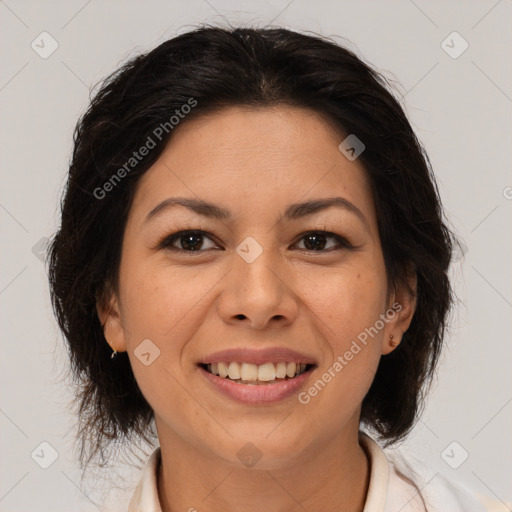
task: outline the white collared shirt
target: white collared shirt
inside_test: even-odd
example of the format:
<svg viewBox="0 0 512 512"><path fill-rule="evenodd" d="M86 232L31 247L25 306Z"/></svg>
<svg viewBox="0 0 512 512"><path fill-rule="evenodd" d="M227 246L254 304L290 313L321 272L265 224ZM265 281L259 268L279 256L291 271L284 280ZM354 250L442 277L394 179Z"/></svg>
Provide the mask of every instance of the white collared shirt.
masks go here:
<svg viewBox="0 0 512 512"><path fill-rule="evenodd" d="M360 432L359 441L369 458L370 466L370 482L363 512L507 512L511 505L475 494L460 484L420 464L416 460L413 464L401 455L387 455L379 445L365 433ZM159 446L152 453L144 469L140 480L130 501L128 512L162 512L159 500L157 484L158 470L161 459L161 452Z"/></svg>

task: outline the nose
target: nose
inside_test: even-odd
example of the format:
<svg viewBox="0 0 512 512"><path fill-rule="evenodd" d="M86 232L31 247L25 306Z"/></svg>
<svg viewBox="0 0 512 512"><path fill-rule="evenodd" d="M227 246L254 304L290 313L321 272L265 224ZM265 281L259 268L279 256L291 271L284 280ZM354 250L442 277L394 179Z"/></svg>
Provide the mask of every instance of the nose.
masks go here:
<svg viewBox="0 0 512 512"><path fill-rule="evenodd" d="M219 311L224 321L233 325L242 325L252 329L261 330L272 328L289 326L296 320L298 312L298 298L291 287L293 279L279 262L279 256L270 249L265 249L253 260L247 260L237 254L234 257L233 266L226 279L221 293Z"/></svg>

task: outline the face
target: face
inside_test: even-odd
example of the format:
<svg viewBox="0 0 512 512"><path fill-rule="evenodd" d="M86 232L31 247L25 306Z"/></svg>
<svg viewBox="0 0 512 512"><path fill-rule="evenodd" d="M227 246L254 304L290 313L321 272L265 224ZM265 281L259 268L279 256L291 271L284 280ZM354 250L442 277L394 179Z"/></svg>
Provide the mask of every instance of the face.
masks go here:
<svg viewBox="0 0 512 512"><path fill-rule="evenodd" d="M380 358L391 351L390 334L398 341L411 320L413 306L407 294L388 285L370 186L365 170L359 160L350 161L337 149L344 136L315 112L289 107L256 109L232 108L179 125L161 158L140 178L126 226L120 266L118 294L112 296L109 311L98 308L108 343L118 351L127 351L138 385L154 411L160 442L187 444L204 456L240 465L246 450L262 453L261 467L273 467L327 446L337 437L358 430L361 403L373 380ZM177 198L190 199L189 207L168 201ZM335 199L329 206L320 201Z"/></svg>

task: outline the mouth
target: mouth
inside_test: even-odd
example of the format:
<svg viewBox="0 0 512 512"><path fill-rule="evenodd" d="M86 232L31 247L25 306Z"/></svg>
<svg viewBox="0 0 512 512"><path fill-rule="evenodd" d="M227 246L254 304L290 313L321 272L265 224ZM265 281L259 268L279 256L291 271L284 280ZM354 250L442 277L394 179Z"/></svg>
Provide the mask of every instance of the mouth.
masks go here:
<svg viewBox="0 0 512 512"><path fill-rule="evenodd" d="M218 362L213 363L198 363L198 366L210 374L237 384L257 386L266 385L270 385L293 380L304 374L311 372L317 365L310 363L301 363L292 361L288 362L283 361L258 364L234 361Z"/></svg>
<svg viewBox="0 0 512 512"><path fill-rule="evenodd" d="M218 361L210 363L198 363L197 367L209 388L234 401L249 405L269 406L290 398L298 393L307 383L316 368L316 364L301 363L280 361L276 363L269 362L261 364L239 362L235 361L229 362Z"/></svg>
<svg viewBox="0 0 512 512"><path fill-rule="evenodd" d="M318 365L314 356L292 350L286 347L275 347L257 350L247 347L228 349L208 355L203 355L196 364L197 369L208 389L231 400L249 405L273 405L290 398L301 390L305 386Z"/></svg>

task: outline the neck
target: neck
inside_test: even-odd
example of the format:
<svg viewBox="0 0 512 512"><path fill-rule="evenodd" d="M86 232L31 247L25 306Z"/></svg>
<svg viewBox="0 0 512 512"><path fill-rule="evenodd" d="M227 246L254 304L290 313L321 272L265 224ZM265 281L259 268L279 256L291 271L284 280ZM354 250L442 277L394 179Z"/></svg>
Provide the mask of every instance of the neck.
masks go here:
<svg viewBox="0 0 512 512"><path fill-rule="evenodd" d="M370 467L368 459L358 440L358 431L353 429L349 435L345 431L322 446L311 446L293 460L288 460L270 468L258 469L258 464L251 468L241 468L215 456L202 454L193 446L176 437L159 435L162 457L158 478L158 489L162 512L169 512L201 510L231 512L243 510L247 512L258 512L262 510L271 510L277 512L307 511L312 512L342 509L346 512L363 512L370 478Z"/></svg>

